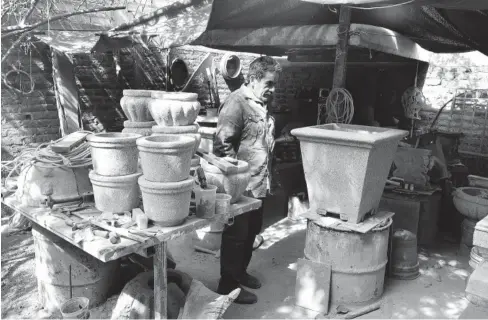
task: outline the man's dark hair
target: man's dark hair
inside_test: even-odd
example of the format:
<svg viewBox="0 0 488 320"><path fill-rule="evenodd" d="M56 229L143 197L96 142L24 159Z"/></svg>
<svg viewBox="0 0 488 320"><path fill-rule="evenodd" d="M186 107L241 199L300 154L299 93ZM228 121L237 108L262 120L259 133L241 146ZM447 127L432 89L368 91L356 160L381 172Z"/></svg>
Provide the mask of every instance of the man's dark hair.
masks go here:
<svg viewBox="0 0 488 320"><path fill-rule="evenodd" d="M258 80L262 80L267 72L274 72L279 73L283 70L280 65L276 60L271 57L267 56L263 56L254 60L250 65L248 75L248 81L250 81L252 75Z"/></svg>

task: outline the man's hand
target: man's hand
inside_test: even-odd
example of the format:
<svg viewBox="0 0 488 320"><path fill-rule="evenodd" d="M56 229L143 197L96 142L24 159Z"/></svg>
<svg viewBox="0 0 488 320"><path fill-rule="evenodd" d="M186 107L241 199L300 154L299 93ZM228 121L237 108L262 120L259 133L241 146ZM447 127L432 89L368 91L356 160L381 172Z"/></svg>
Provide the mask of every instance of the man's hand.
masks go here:
<svg viewBox="0 0 488 320"><path fill-rule="evenodd" d="M234 158L226 156L226 157L221 158L223 159L230 163L234 165L237 165L238 164L238 160Z"/></svg>

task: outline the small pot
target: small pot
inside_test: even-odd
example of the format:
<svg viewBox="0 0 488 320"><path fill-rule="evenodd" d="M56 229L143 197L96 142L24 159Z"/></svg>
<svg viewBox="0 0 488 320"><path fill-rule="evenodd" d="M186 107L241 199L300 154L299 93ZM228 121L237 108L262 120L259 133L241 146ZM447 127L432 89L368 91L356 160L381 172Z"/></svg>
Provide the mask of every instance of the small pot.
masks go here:
<svg viewBox="0 0 488 320"><path fill-rule="evenodd" d="M193 150L192 157L198 149L201 141L201 135L198 133L199 127L198 123L186 126L172 126L168 127L162 126L152 126L152 136L163 135L165 134L184 135L191 137L195 139L195 146Z"/></svg>
<svg viewBox="0 0 488 320"><path fill-rule="evenodd" d="M152 127L157 124L156 123L155 121L143 122L134 122L130 121L126 120L128 121L124 121L124 128L121 133L134 133L139 134L143 136L148 136L152 134Z"/></svg>
<svg viewBox="0 0 488 320"><path fill-rule="evenodd" d="M149 103L149 109L152 116L159 126L186 126L194 123L200 110L201 106L197 99L198 95L195 93L171 92L153 92L152 99Z"/></svg>
<svg viewBox="0 0 488 320"><path fill-rule="evenodd" d="M121 107L128 119L133 122L143 122L152 121L153 118L148 109L148 103L152 100L151 96L152 90L123 90L123 96L120 101Z"/></svg>
<svg viewBox="0 0 488 320"><path fill-rule="evenodd" d="M185 180L189 175L190 171L192 154L194 149L195 139L184 135L159 135L157 136L143 137L137 141L137 145L140 152L141 164L145 176L149 181L158 182L175 182Z"/></svg>
<svg viewBox="0 0 488 320"><path fill-rule="evenodd" d="M249 170L249 166L246 162L239 160L237 164L238 168L236 173L224 174L220 169L215 166L210 164L206 161L201 161L201 164L204 171L207 179L207 183L217 186L217 193L225 193L231 196L230 204L237 203L235 202L239 201L247 186L250 180L251 176Z"/></svg>
<svg viewBox="0 0 488 320"><path fill-rule="evenodd" d="M472 220L478 221L482 219L488 215L488 190L486 189L475 187L462 187L454 190L453 195L453 201L454 205L459 212L466 217Z"/></svg>
<svg viewBox="0 0 488 320"><path fill-rule="evenodd" d="M87 136L87 140L91 147L91 153L94 170L98 175L107 176L121 176L137 173L138 150L137 149L136 140L142 136L138 134L130 133L117 133L111 132L109 133L100 133Z"/></svg>
<svg viewBox="0 0 488 320"><path fill-rule="evenodd" d="M134 174L112 177L100 175L90 170L89 177L92 182L96 208L101 211L118 212L130 211L133 209L138 207L140 202L140 192L137 182L142 173L140 172Z"/></svg>
<svg viewBox="0 0 488 320"><path fill-rule="evenodd" d="M181 225L185 220L189 213L191 193L195 182L193 178L187 176L187 179L179 182L156 182L148 181L145 176L141 176L138 181L141 189L145 214L157 225L165 227L169 227Z"/></svg>

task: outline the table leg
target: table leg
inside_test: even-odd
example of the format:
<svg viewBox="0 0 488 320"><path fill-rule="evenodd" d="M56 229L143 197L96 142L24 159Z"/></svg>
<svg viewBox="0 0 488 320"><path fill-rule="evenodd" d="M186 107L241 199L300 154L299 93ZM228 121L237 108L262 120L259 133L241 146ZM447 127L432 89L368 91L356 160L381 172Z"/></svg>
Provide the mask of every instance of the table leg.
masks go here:
<svg viewBox="0 0 488 320"><path fill-rule="evenodd" d="M166 268L167 260L167 242L163 242L160 244L155 246L155 253L153 261L154 265L154 299L155 319L167 319L167 272Z"/></svg>

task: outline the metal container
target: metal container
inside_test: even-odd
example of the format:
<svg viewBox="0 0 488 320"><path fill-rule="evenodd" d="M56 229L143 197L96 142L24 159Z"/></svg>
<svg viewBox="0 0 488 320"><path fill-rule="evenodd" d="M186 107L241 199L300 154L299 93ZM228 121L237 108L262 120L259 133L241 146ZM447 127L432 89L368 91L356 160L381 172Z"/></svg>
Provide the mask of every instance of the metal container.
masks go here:
<svg viewBox="0 0 488 320"><path fill-rule="evenodd" d="M473 246L473 236L475 229L475 228L477 221L465 218L462 222L461 227L461 232L460 253L463 255L468 255L470 251Z"/></svg>
<svg viewBox="0 0 488 320"><path fill-rule="evenodd" d="M104 263L93 257L87 254L80 249L61 239L50 232L34 224L32 231L34 241L36 268L36 273L38 284L38 290L41 304L46 309L50 311L58 311L65 301L70 300L69 271L71 265L71 271L72 291L73 297L86 297L90 300L89 308L91 308L105 302L108 296L113 280L117 278L119 263L115 261Z"/></svg>
<svg viewBox="0 0 488 320"><path fill-rule="evenodd" d="M384 226L378 227L369 232L364 234L344 229L340 227L323 227L312 221L308 221L304 254L306 258L312 261L329 264L331 265L331 288L330 295L331 303L354 305L375 300L383 295L385 271L387 262L389 231L393 219L389 219Z"/></svg>
<svg viewBox="0 0 488 320"><path fill-rule="evenodd" d="M407 280L415 279L420 275L417 251L417 239L415 234L407 230L399 229L393 233L392 248L392 274L395 278Z"/></svg>

